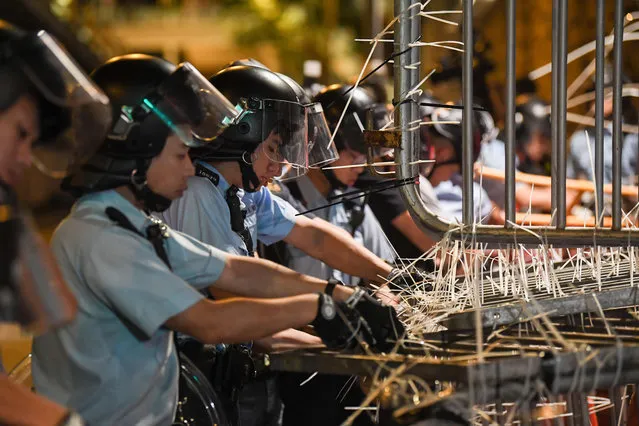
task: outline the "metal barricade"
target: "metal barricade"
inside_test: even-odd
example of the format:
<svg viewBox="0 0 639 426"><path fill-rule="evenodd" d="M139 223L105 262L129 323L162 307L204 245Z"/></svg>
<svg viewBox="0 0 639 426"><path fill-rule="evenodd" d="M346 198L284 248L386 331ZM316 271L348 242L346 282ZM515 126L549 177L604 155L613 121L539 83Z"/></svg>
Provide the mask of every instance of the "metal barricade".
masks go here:
<svg viewBox="0 0 639 426"><path fill-rule="evenodd" d="M639 245L639 230L622 228L621 164L622 113L622 82L621 78L623 21L623 0L615 0L613 103L614 107L613 126L612 227L604 228L601 222L594 228L572 227L566 226L566 128L567 94L566 85L567 51L568 0L553 0L552 43L553 51L551 124L552 128L552 201L554 220L552 226L529 226L530 233L515 226L515 131L515 16L516 0L506 0L507 37L507 49L506 147L505 226L476 224L473 212L472 110L473 106L473 0L463 0L463 40L464 44L463 69L463 146L462 161L463 225L450 223L429 211L420 198L418 187L414 185L402 186L401 191L409 210L416 221L426 232L440 237L447 233L454 239L471 239L478 243L497 245L513 244L536 245L542 243L558 247ZM418 105L415 94L409 92L418 84L420 75L419 49L412 48L410 54L398 56L394 64L394 99L398 102L395 123L396 128L401 129L401 148L395 148L395 157L398 161L397 178L402 179L418 176L419 144L419 132L409 130L412 124L418 119ZM598 199L603 200L603 143L604 53L604 0L597 0L596 75L595 186ZM395 0L395 15L399 16L394 33L394 53L402 52L419 37L421 26L418 8L412 6L412 0ZM597 217L601 219L602 205L601 201L597 208Z"/></svg>

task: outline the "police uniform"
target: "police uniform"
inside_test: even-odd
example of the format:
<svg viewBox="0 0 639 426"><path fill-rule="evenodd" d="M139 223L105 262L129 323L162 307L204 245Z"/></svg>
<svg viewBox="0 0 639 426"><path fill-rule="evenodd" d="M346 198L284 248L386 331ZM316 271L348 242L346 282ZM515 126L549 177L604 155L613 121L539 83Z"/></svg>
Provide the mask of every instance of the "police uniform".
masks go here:
<svg viewBox="0 0 639 426"><path fill-rule="evenodd" d="M462 174L456 173L447 181L441 182L433 188L438 199L442 216L452 222L462 222L462 201L463 197L462 188ZM492 210L492 205L487 193L483 189L477 182L473 182L474 216L476 222L484 221L487 216L489 216Z"/></svg>
<svg viewBox="0 0 639 426"><path fill-rule="evenodd" d="M297 211L282 199L272 196L268 188L262 186L257 192L246 192L230 185L216 168L207 163L196 161L196 176L190 178L187 190L181 198L174 201L169 209L162 213L162 217L170 226L229 253L246 256L253 255L258 240L269 245L286 238L295 225L295 215ZM279 424L283 408L277 392L277 382L266 376L265 380L253 381L245 385L239 394L238 421L239 425ZM244 232L248 232L248 239L242 231L238 232L232 229L232 216L229 197L235 197L239 205L236 214L242 214Z"/></svg>
<svg viewBox="0 0 639 426"><path fill-rule="evenodd" d="M570 152L567 161L567 168L566 173L568 178L593 180L593 175L595 148L595 137L593 128L574 133L570 141ZM623 183L631 184L636 173L637 149L637 135L633 134L624 134L622 142L622 162L621 166L622 176ZM607 126L604 130L603 146L604 158L604 184L612 183L612 128ZM591 162L590 154L593 157Z"/></svg>
<svg viewBox="0 0 639 426"><path fill-rule="evenodd" d="M505 143L499 139L496 138L482 143L480 152L477 162L486 167L493 168L498 170L505 171L506 167L506 150ZM505 185L502 181L490 179L483 179L482 184L490 200L503 209L505 206ZM515 168L519 169L519 158L515 155ZM516 182L516 189L526 184L520 182Z"/></svg>
<svg viewBox="0 0 639 426"><path fill-rule="evenodd" d="M188 188L180 199L174 201L169 209L162 213L162 217L168 225L226 252L245 256L254 251L258 240L270 245L287 237L295 225L296 210L282 199L273 196L265 186L254 192L248 192L238 189L236 195L239 200L246 230L251 234L250 248L241 236L231 228L231 214L227 199L227 193L231 186L221 174L211 165L198 161L196 164L199 175L189 179ZM203 168L209 177L201 177Z"/></svg>
<svg viewBox="0 0 639 426"><path fill-rule="evenodd" d="M396 256L393 249L386 238L379 223L368 205L359 205L360 210L346 208L346 203L340 203L329 207L315 211L315 215L348 232L353 236L354 240L385 261L393 262ZM321 261L310 257L296 247L289 245L290 259L290 268L302 273L324 279L334 278L341 281L347 285L358 285L360 279L331 268ZM315 187L307 176L303 176L294 181L308 210L329 204L328 200ZM333 189L330 195L339 195L354 188L350 188L345 190ZM363 214L358 220L352 215ZM359 222L356 226L352 226L354 222Z"/></svg>
<svg viewBox="0 0 639 426"><path fill-rule="evenodd" d="M54 233L52 247L64 277L78 300L78 317L71 323L50 333L35 338L33 348L33 378L38 392L81 413L90 425L172 424L178 395L178 362L171 331L162 326L169 318L186 310L204 297L199 291L217 280L224 269L226 254L179 232L167 229L168 235L162 243L172 269L159 257L151 242L141 235L116 224L106 215L107 207L115 208L126 217L134 229L144 234L154 221L114 190L88 194L78 200L71 212Z"/></svg>
<svg viewBox="0 0 639 426"><path fill-rule="evenodd" d="M439 201L432 185L428 179L420 174L419 179L419 189L420 197L426 206L430 211L432 213L439 216L442 216L442 213Z"/></svg>

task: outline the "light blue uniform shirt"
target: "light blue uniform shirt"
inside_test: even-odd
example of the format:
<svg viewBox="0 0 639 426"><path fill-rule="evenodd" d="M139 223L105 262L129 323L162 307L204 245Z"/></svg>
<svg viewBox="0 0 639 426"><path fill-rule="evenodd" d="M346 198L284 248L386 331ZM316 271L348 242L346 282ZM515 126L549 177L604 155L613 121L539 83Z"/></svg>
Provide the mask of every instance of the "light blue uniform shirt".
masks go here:
<svg viewBox="0 0 639 426"><path fill-rule="evenodd" d="M356 242L362 245L382 259L390 262L394 261L396 255L373 212L367 204L364 208L364 221L353 231L350 225L351 216L342 202L333 206L315 211L314 215L323 219L340 228L345 230L352 235ZM347 285L357 285L361 279L331 268L320 260L311 257L295 247L288 245L288 250L291 255L290 268L301 273L323 279L335 278ZM302 176L296 180L305 202L306 208L311 209L329 204L326 199L315 187L307 176ZM351 191L355 188L350 188L345 191ZM334 190L334 194L339 193Z"/></svg>
<svg viewBox="0 0 639 426"><path fill-rule="evenodd" d="M637 170L637 158L639 150L638 143L639 138L637 134L631 133L633 134L626 134L622 150L622 176L624 177L624 181L629 184L634 184L635 182L634 178Z"/></svg>
<svg viewBox="0 0 639 426"><path fill-rule="evenodd" d="M496 138L491 140L483 142L480 149L480 153L477 161L487 167L488 167L500 170L505 170L506 166L506 156L505 143ZM515 167L519 167L519 159L515 156Z"/></svg>
<svg viewBox="0 0 639 426"><path fill-rule="evenodd" d="M83 196L75 205L70 214L55 231L51 247L65 279L78 301L78 315L72 323L45 335L35 338L33 348L33 376L37 392L77 411L92 425L170 425L173 419L178 395L178 363L171 331L162 327L167 319L185 310L203 298L198 289L204 288L218 279L224 268L226 254L177 231L171 231L164 243L173 271L169 269L157 255L151 243L145 238L115 224L105 214L106 207L114 207L124 214L143 235L150 221L147 216L115 191L106 191Z"/></svg>
<svg viewBox="0 0 639 426"><path fill-rule="evenodd" d="M580 178L592 181L594 173L593 173L595 149L595 140L594 131L590 130L582 130L574 133L570 141L570 152L567 161L567 169L566 173L568 178ZM622 178L622 182L629 184L633 183L636 172L637 150L637 135L624 133L622 149L622 161L621 166ZM603 140L604 144L604 184L612 183L612 128L604 128L604 136ZM588 141L591 145L588 149ZM592 154L592 162L589 155ZM588 131L588 137L585 135Z"/></svg>
<svg viewBox="0 0 639 426"><path fill-rule="evenodd" d="M480 154L477 161L485 167L493 168L498 170L505 171L506 167L506 151L504 142L496 138L489 141L483 142L481 146ZM490 199L498 206L503 209L505 205L505 185L503 181L492 179L482 179L482 185ZM519 158L515 155L515 164L516 170L519 166ZM516 182L516 188L519 188L527 184Z"/></svg>
<svg viewBox="0 0 639 426"><path fill-rule="evenodd" d="M170 208L162 214L163 220L172 227L226 252L238 255L248 255L247 246L237 233L232 230L230 213L226 198L226 192L230 185L214 167L208 164L200 163L219 178L217 185L206 177L190 177L188 184L188 189L181 198L173 202ZM297 212L291 205L278 197L273 196L268 188L262 187L257 191L252 193L239 190L237 195L241 200L241 208L247 212L243 223L250 232L255 251L257 240L269 245L284 239L293 229Z"/></svg>
<svg viewBox="0 0 639 426"><path fill-rule="evenodd" d="M434 187L434 191L437 196L440 205L441 217L455 223L461 223L462 219L462 178L461 174L454 174L450 180L441 182ZM473 182L474 216L476 222L483 221L491 213L492 205L487 193L477 182Z"/></svg>

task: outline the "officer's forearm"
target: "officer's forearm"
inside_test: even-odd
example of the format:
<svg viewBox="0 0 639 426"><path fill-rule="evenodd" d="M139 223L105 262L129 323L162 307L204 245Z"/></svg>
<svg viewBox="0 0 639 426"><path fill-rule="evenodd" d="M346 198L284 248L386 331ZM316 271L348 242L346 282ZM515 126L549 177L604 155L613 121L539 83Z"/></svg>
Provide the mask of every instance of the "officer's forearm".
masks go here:
<svg viewBox="0 0 639 426"><path fill-rule="evenodd" d="M201 300L186 310L168 320L164 325L170 329L187 334L206 344L227 343L239 343L263 338L289 328L301 327L308 324L316 318L318 306L318 297L315 293L290 297L274 299L253 299L237 298L220 301Z"/></svg>
<svg viewBox="0 0 639 426"><path fill-rule="evenodd" d="M68 412L67 409L32 392L27 388L10 381L6 375L0 373L0 424L13 425L22 425L53 426L59 424Z"/></svg>
<svg viewBox="0 0 639 426"><path fill-rule="evenodd" d="M286 238L286 242L300 249L309 255L322 261L333 268L354 276L360 277L373 282L381 282L380 276L386 278L393 268L363 246L359 244L348 234L327 222L317 219L299 218L295 226Z"/></svg>
<svg viewBox="0 0 639 426"><path fill-rule="evenodd" d="M282 297L319 292L324 292L327 282L323 280L299 273L270 261L242 256L228 256L224 270L218 280L213 284L212 288L228 291L240 296L248 297L269 298Z"/></svg>
<svg viewBox="0 0 639 426"><path fill-rule="evenodd" d="M296 349L302 348L315 347L323 344L319 337L294 329L288 329L262 339L254 340L254 344L253 349L259 351L268 353L271 352Z"/></svg>

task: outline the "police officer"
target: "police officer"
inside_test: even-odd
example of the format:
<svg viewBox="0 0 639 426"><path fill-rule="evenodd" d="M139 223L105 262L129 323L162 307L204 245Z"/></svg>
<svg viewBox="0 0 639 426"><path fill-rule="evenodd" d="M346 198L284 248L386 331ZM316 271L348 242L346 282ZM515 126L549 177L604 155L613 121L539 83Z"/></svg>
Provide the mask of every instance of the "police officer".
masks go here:
<svg viewBox="0 0 639 426"><path fill-rule="evenodd" d="M234 102L244 102L249 108L236 125L230 126L219 138L216 146L198 148L192 151L197 175L189 180L189 190L163 214L164 220L173 227L227 252L245 256L253 256L258 240L268 244L283 240L328 263L377 280L388 275L393 268L358 245L347 235L322 222L295 215L297 211L281 199L273 196L265 184L280 176L285 163L299 170L306 167L306 139L309 113L314 114L316 106L306 105L302 88L286 76L276 74L262 67L244 66L230 66L211 78L211 83ZM280 409L263 401L275 399L275 384L271 379L247 384L239 395L239 423L243 425L258 424L277 424ZM309 336L293 329L277 336L277 341L312 343ZM344 287L338 285L334 291L344 291Z"/></svg>
<svg viewBox="0 0 639 426"><path fill-rule="evenodd" d="M569 154L567 160L567 178L593 180L594 148L595 141L594 128L587 128L576 131L571 137ZM637 155L635 139L636 135L623 133L622 137L623 141L622 172L623 181L631 184L636 170L631 166L636 162ZM612 182L612 125L604 127L604 136L603 140L604 146L604 185ZM622 118L625 124L634 124L637 120L637 111L629 97L622 99ZM604 119L611 120L613 115L613 101L611 92L607 92L607 95L604 99L603 111ZM613 83L612 65L606 63L604 67L604 87L609 90ZM622 74L622 84L632 83L627 76ZM625 140L629 141L630 148L625 148ZM594 103L591 110L594 115Z"/></svg>
<svg viewBox="0 0 639 426"><path fill-rule="evenodd" d="M84 154L92 151L103 136L110 119L108 100L50 35L44 31L29 33L5 24L0 24L0 84L2 88L0 95L0 234L4 238L0 251L0 335L5 323L17 323L34 333L40 333L65 324L76 315L76 301L62 280L44 242L32 227L26 211L19 206L14 188L20 181L25 170L34 163L43 172L56 177L64 175L80 162ZM66 408L52 402L9 380L3 372L0 361L0 424L64 425L83 425L82 418ZM82 134L82 125L91 126L95 131L90 134ZM90 110L93 114L81 114Z"/></svg>
<svg viewBox="0 0 639 426"><path fill-rule="evenodd" d="M545 163L551 152L549 105L540 98L533 96L522 96L517 99L515 114L515 163L517 170L528 173L539 174L544 174ZM530 205L534 208L546 211L550 210L550 188L532 188L529 184L517 182L516 187L516 203L526 208ZM495 138L485 141L482 145L479 160L484 166L501 170L505 170L505 144L500 138ZM504 183L487 179L484 184L492 201L500 208L504 209Z"/></svg>
<svg viewBox="0 0 639 426"><path fill-rule="evenodd" d="M292 194L309 210L329 204L329 197L339 197L352 188L365 166L357 166L366 163L366 148L363 141L363 133L367 110L375 106L371 97L365 89L357 88L352 91L353 96L348 110L337 133L334 137L334 142L340 157L329 166L346 166L346 168L331 170L310 169L307 174L287 184ZM395 254L370 208L363 197L314 211L314 214L347 232L360 244L381 259L391 262L395 259ZM386 271L375 271L373 276L322 262L307 256L299 249L289 244L290 260L289 265L294 269L314 276L337 279L349 285L358 285L361 277L375 281L377 276L387 277ZM329 126L333 131L350 94L344 94L350 86L338 85L331 85L320 92L313 100L322 104ZM381 117L376 127L380 128Z"/></svg>
<svg viewBox="0 0 639 426"><path fill-rule="evenodd" d="M432 126L426 126L427 131L424 142L434 154L435 161L427 176L439 201L439 206L442 216L453 222L462 220L462 177L461 172L462 150L462 110L441 107L435 110L431 115ZM475 220L485 222L495 220L492 216L493 210L491 202L485 191L478 183L474 182L473 191ZM473 122L473 162L478 158L481 145L491 130L488 122L479 112L475 110Z"/></svg>
<svg viewBox="0 0 639 426"><path fill-rule="evenodd" d="M299 216L291 206L272 196L265 184L280 176L284 162L304 168L305 136L306 128L302 118L306 107L298 102L299 97L288 81L268 70L256 67L229 67L212 78L211 82L230 99L237 101L244 99L250 101L275 100L289 109L294 105L300 117L297 134L279 145L273 143L260 131L268 111L247 113L237 127L233 126L219 138L219 147L193 150L192 157L196 159L196 178L191 179L190 187L183 197L171 206L163 215L166 222L176 228L231 253L250 255L255 251L257 240L270 244L282 239L307 254L327 263L333 267L373 281L382 281L393 270L389 265L337 230L320 222ZM235 213L229 189L240 196L244 213ZM234 225L235 215L243 215L248 234L238 230ZM247 134L241 134L245 126L251 126Z"/></svg>
<svg viewBox="0 0 639 426"><path fill-rule="evenodd" d="M171 229L145 212L162 211L184 192L194 170L188 154L189 147L212 142L222 130L236 119L237 111L192 65L185 63L177 67L165 60L145 55L127 55L109 60L91 75L111 99L115 120L97 153L62 185L81 198L53 235L52 249L80 307L77 318L71 324L34 340L33 373L37 391L79 411L91 424L171 424L176 407L179 368L171 331L183 332L205 343L235 343L265 336L290 327L299 327L312 322L318 334L330 348L353 344L352 326L371 330L357 311L323 293L327 282L282 270L273 274L273 266L265 261L228 254ZM210 287L232 290L238 295L264 297L269 300L237 299L221 302L208 301L199 291ZM375 344L371 333L362 336ZM343 293L335 292L337 300Z"/></svg>

